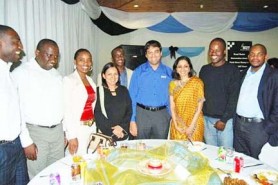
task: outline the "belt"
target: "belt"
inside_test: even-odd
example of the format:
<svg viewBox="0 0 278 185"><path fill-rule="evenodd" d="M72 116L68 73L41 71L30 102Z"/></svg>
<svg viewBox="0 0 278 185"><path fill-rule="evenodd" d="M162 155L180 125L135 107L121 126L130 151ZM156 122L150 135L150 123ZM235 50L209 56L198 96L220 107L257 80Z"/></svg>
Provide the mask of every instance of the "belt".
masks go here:
<svg viewBox="0 0 278 185"><path fill-rule="evenodd" d="M0 141L0 145L5 144L13 141L1 140Z"/></svg>
<svg viewBox="0 0 278 185"><path fill-rule="evenodd" d="M54 128L60 124L60 123L55 125L47 126L37 125L29 123L25 123L28 125L39 127L44 128L48 128L49 129Z"/></svg>
<svg viewBox="0 0 278 185"><path fill-rule="evenodd" d="M14 140L0 140L0 145L14 142L17 138Z"/></svg>
<svg viewBox="0 0 278 185"><path fill-rule="evenodd" d="M82 124L90 127L94 124L95 119L94 121L94 119L90 119L92 120L82 121L84 123Z"/></svg>
<svg viewBox="0 0 278 185"><path fill-rule="evenodd" d="M253 123L260 123L264 121L264 119L255 117L251 118L246 117L238 115L237 116L238 118L244 122Z"/></svg>
<svg viewBox="0 0 278 185"><path fill-rule="evenodd" d="M151 106L147 106L137 103L137 107L138 106L146 110L153 111L158 111L166 108L166 106L161 106L155 107Z"/></svg>

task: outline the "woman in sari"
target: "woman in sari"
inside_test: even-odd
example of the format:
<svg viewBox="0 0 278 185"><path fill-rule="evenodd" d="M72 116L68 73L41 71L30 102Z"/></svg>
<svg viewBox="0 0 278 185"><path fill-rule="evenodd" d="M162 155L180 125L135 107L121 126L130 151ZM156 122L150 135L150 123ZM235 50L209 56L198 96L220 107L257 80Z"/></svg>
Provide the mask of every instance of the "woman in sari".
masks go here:
<svg viewBox="0 0 278 185"><path fill-rule="evenodd" d="M194 141L203 141L204 133L204 119L203 115L202 110L204 100L204 85L201 79L195 76L195 72L193 68L192 64L189 58L185 56L180 56L175 62L173 66L173 79L169 85L170 102L170 106L172 117L170 132L170 139L179 140L188 140L188 138Z"/></svg>

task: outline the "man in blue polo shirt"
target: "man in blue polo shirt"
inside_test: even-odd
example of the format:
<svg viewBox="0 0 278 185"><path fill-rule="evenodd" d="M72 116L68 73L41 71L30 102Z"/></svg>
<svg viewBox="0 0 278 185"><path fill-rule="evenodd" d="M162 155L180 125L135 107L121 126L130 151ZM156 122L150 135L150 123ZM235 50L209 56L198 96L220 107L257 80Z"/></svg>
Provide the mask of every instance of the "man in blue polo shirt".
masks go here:
<svg viewBox="0 0 278 185"><path fill-rule="evenodd" d="M162 51L161 45L158 41L152 40L145 43L145 54L148 61L135 69L132 76L129 89L130 94L132 101L133 114L131 119L130 126L130 133L138 139L166 139L168 134L170 117L169 111L169 99L168 86L171 79L172 70L168 67L161 63Z"/></svg>

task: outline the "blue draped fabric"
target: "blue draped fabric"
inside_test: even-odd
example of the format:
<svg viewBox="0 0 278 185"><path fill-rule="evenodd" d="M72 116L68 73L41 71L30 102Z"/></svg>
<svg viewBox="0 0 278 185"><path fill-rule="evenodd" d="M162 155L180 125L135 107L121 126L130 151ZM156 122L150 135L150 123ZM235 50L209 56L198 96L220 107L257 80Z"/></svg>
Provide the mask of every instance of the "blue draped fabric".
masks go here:
<svg viewBox="0 0 278 185"><path fill-rule="evenodd" d="M179 22L174 18L170 15L168 18L161 22L153 26L147 28L153 31L168 33L181 33L193 31L194 30L192 30Z"/></svg>
<svg viewBox="0 0 278 185"><path fill-rule="evenodd" d="M180 47L177 51L178 54L180 55L184 55L188 57L194 57L200 55L205 49L205 47Z"/></svg>
<svg viewBox="0 0 278 185"><path fill-rule="evenodd" d="M162 57L166 57L166 56L170 55L170 51L168 47L163 47L162 50Z"/></svg>
<svg viewBox="0 0 278 185"><path fill-rule="evenodd" d="M178 50L176 51L179 55L183 55L189 57L194 57L200 55L205 49L205 47L178 47ZM165 57L169 55L170 55L170 51L168 47L163 47L162 50L162 56Z"/></svg>
<svg viewBox="0 0 278 185"><path fill-rule="evenodd" d="M237 18L234 23L233 27L230 29L247 32L255 32L262 31L274 28L278 26L278 14L276 13L255 13L239 12Z"/></svg>
<svg viewBox="0 0 278 185"><path fill-rule="evenodd" d="M232 29L240 31L249 32L256 32L263 31L277 27L278 27L278 13L265 13L243 12L239 12L237 18L233 24ZM182 33L187 32L194 31L176 20L175 18L170 15L168 18L161 22L153 26L149 27L148 28L148 29L159 32L170 33Z"/></svg>

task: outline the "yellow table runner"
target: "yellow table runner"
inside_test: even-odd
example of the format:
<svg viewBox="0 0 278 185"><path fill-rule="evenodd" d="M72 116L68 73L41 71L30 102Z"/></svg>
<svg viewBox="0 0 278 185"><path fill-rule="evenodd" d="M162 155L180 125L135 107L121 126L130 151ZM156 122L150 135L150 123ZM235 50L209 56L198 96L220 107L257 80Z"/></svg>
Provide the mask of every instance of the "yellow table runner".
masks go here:
<svg viewBox="0 0 278 185"><path fill-rule="evenodd" d="M208 159L199 152L190 152L187 148L187 146L180 142L172 141L168 141L160 146L142 151L128 148L119 148L111 149L106 159L100 159L90 162L85 170L84 181L85 185L97 184L97 183L105 185L161 185L159 184L168 185L204 185L209 184L218 185L222 184L221 180L215 171L209 164ZM138 169L140 162L144 161L149 159L158 159L162 161L167 161L171 166L171 171L164 175L159 175L151 174L147 175L142 173ZM177 172L184 172L184 175L188 177L184 179L177 175Z"/></svg>

